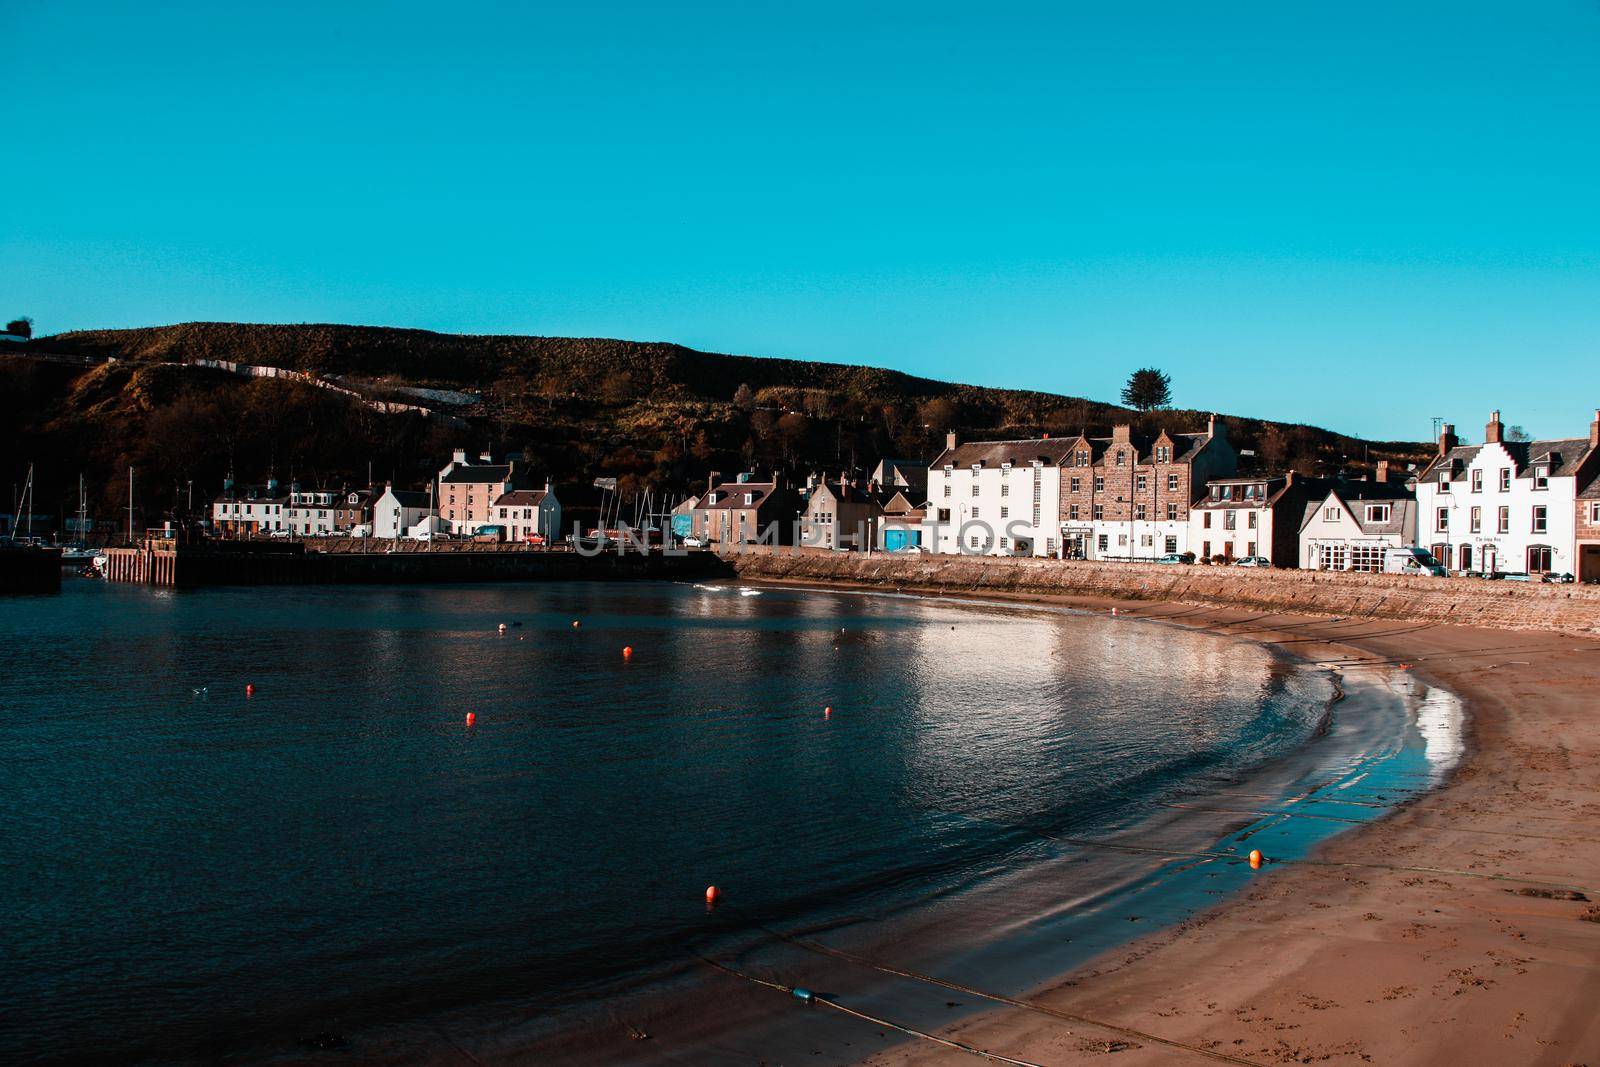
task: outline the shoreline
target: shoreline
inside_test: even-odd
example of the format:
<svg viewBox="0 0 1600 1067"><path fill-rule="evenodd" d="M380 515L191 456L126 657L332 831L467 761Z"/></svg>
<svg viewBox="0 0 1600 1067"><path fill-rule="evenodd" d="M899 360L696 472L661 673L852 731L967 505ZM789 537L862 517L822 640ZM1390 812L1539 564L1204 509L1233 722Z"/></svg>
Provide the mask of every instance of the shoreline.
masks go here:
<svg viewBox="0 0 1600 1067"><path fill-rule="evenodd" d="M994 1056L1044 1064L1096 1062L1115 1052L1118 1064L1301 1062L1581 1065L1600 1056L1600 905L1600 833L1584 829L1600 822L1600 724L1577 719L1600 702L1600 641L1570 633L1507 631L1372 619L1331 618L1157 601L992 591L986 601L1054 604L1242 636L1284 649L1312 663L1353 653L1348 669L1397 666L1461 698L1467 711L1464 750L1453 773L1431 790L1318 845L1313 864L1268 867L1257 886L1197 916L1058 975L1019 999L1028 1007L991 1009L932 1034ZM919 1038L857 1060L864 1066L973 1063L973 1054ZM762 578L760 584L883 592L881 587ZM1515 701L1532 690L1547 698L1537 715ZM905 589L907 595L960 599L953 591ZM1384 871L1383 861L1439 873Z"/></svg>
<svg viewBox="0 0 1600 1067"><path fill-rule="evenodd" d="M740 955L726 959L740 974L691 976L675 990L656 990L608 1007L603 1016L556 1029L527 1043L516 1040L480 1048L490 1061L533 1062L541 1055L573 1063L735 1063L752 1062L899 1063L922 1062L929 1052L952 1057L949 1062L971 1062L972 1052L942 1050L928 1040L893 1034L893 1022L912 1020L929 1036L963 1042L1004 1058L1016 1053L959 1036L969 1028L988 1025L986 992L998 989L1013 994L1056 972L1044 988L1096 966L1101 958L1136 951L1148 939L1130 935L1126 925L1100 938L1108 948L1077 957L1057 971L1044 967L1009 967L1009 977L967 978L972 986L961 987L959 970L1026 957L1062 958L1062 950L1046 941L1067 931L1089 944L1097 940L1064 923L1074 906L1064 905L1050 877L1078 863L1106 864L1104 849L1086 849L1070 862L1057 857L1009 873L976 904L975 913L1008 924L1010 941L975 933L970 915L966 923L969 940L949 945L950 930L940 926L939 909L928 901L906 906L884 931L865 936L845 926L846 947L829 943L838 926L815 935L799 932L812 954L785 952L790 946L769 942L751 947L747 963ZM1116 917L1155 924L1161 936L1199 922L1241 898L1253 877L1247 870L1219 889L1181 888L1183 875L1164 873L1161 866L1141 868L1126 862L1121 876L1078 899L1089 908L1107 915L1134 910L1141 914ZM1228 809L1204 787L1196 791L1215 805L1205 817L1177 811L1141 819L1104 836L1108 842L1124 835L1132 841L1175 833L1208 860L1162 859L1164 865L1201 866L1221 859L1242 869L1245 848L1226 858L1214 850L1265 828L1270 812ZM963 606L1007 609L1023 607L1082 609L1112 606L1110 602L1086 603L1080 598L1007 595L980 597L905 592L906 596ZM888 1027L800 1005L777 989L760 989L751 982L783 981L815 988L853 1008L876 1009ZM1120 1025L1090 1026L1081 1018L1071 1028L1076 1034L1101 1033L1118 1052L1143 1039L1170 1056L1187 1042L1161 1043L1158 1029ZM1263 640L1257 633L1230 634L1223 629L1219 635L1261 644L1306 670L1328 669L1304 651ZM1318 755L1314 738L1294 753L1274 760L1284 768L1328 770L1329 754ZM847 588L832 583L755 581L745 584L880 596L893 591L870 586ZM1318 825L1304 857L1314 856L1329 837L1330 824L1347 822L1340 817ZM1147 602L1126 605L1129 620L1157 621L1168 621L1148 609L1161 607ZM915 976L935 976L935 982L883 977L883 959ZM1000 900L1012 886L1035 886L1020 908ZM1344 659L1348 649L1333 642L1319 644L1323 659ZM1226 893L1220 905L1196 904L1195 892ZM1396 797L1368 816L1382 818L1410 800ZM1270 789L1240 807L1276 807ZM1349 688L1356 693L1384 688L1379 682L1353 679ZM1253 772L1242 789L1273 781L1265 769ZM939 1003L960 1011L929 1013L930 984ZM1220 1051L1200 1058L1211 1061L1251 1062ZM961 1019L947 1030L924 1021L931 1017ZM649 1033L654 1040L633 1044L627 1034ZM1035 1007L1028 1017L1057 1009ZM917 989L911 998L895 984ZM1341 699L1337 679L1331 704ZM829 954L845 963L817 960ZM1403 723L1411 722L1410 709L1400 715ZM1285 817L1285 824L1308 825ZM767 949L780 955L777 966ZM1384 675L1405 677L1389 668ZM1189 629L1217 629L1190 624ZM1350 834L1333 830L1338 839Z"/></svg>

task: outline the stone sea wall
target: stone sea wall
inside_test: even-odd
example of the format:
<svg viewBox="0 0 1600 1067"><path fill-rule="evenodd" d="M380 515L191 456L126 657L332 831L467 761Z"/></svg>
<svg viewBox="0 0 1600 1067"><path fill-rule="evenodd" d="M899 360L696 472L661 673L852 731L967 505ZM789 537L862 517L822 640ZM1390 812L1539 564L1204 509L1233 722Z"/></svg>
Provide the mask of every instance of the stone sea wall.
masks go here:
<svg viewBox="0 0 1600 1067"><path fill-rule="evenodd" d="M1600 587L1293 570L1257 570L1222 566L1133 564L1017 558L873 554L784 549L726 557L742 579L784 580L978 596L1068 596L1226 605L1305 614L1380 618L1506 629L1549 630L1588 634L1600 633Z"/></svg>

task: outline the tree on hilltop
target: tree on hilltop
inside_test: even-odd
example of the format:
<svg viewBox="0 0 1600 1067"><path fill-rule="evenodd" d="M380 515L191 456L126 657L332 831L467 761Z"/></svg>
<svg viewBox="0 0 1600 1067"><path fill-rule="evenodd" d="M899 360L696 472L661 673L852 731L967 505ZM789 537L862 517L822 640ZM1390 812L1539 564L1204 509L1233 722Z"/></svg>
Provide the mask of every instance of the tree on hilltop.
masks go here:
<svg viewBox="0 0 1600 1067"><path fill-rule="evenodd" d="M1155 368L1141 368L1131 374L1121 396L1124 404L1142 412L1146 412L1167 406L1171 403L1170 376Z"/></svg>
<svg viewBox="0 0 1600 1067"><path fill-rule="evenodd" d="M6 324L4 332L26 338L31 338L33 321L30 317L23 316L10 321Z"/></svg>

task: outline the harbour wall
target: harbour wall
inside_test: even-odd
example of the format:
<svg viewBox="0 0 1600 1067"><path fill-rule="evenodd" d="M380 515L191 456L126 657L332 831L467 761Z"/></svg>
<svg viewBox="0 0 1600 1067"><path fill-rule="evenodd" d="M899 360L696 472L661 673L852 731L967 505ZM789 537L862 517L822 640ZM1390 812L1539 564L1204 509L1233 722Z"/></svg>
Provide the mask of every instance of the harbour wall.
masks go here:
<svg viewBox="0 0 1600 1067"><path fill-rule="evenodd" d="M658 552L587 556L571 551L512 550L502 546L486 546L484 551L306 551L304 544L221 543L174 545L154 540L133 548L108 549L107 577L112 581L177 588L223 585L321 584L658 579L667 580L730 573L726 565L708 552L668 556Z"/></svg>
<svg viewBox="0 0 1600 1067"><path fill-rule="evenodd" d="M982 597L1049 597L1160 601L1197 605L1229 605L1269 611L1344 617L1366 617L1506 629L1540 630L1600 634L1600 587L1304 570L1261 570L1220 566L1111 563L1024 558L872 554L800 549L757 550L724 557L742 579L815 583Z"/></svg>

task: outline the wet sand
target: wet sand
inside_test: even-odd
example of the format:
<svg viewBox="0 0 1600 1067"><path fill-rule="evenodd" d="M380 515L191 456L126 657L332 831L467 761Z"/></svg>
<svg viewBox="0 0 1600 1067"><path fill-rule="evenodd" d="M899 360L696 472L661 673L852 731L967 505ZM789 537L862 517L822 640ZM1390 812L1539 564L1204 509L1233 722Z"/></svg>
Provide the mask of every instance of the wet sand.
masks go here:
<svg viewBox="0 0 1600 1067"><path fill-rule="evenodd" d="M1267 865L1247 892L1194 919L1135 942L1020 998L1029 1006L998 1006L934 1033L999 1058L1031 1064L1313 1063L1598 1065L1600 1058L1600 641L1548 633L1490 631L1385 621L1293 617L1227 609L1127 602L1119 612L1274 642L1312 660L1361 657L1380 670L1399 665L1467 700L1469 753L1448 784L1374 823L1326 841L1312 863ZM910 1037L860 1060L871 1065L970 1063L975 1054ZM770 1062L805 1062L808 1054L797 1049ZM1076 604L1106 610L1109 602Z"/></svg>

